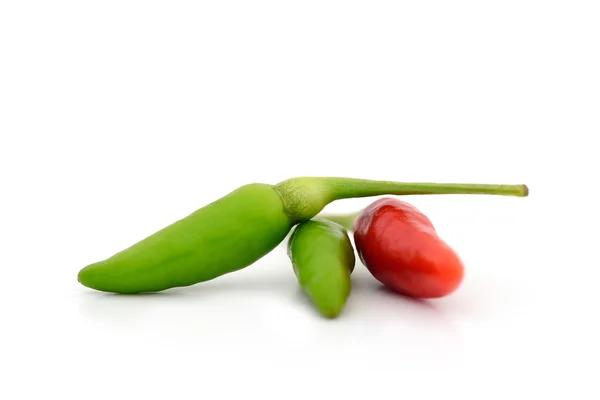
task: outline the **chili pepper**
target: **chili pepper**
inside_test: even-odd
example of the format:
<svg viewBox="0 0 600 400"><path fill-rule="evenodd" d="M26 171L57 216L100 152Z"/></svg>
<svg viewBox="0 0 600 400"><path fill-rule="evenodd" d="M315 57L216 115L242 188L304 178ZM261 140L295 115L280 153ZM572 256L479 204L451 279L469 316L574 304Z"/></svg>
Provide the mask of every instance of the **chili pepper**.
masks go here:
<svg viewBox="0 0 600 400"><path fill-rule="evenodd" d="M403 183L346 178L324 177L299 177L286 180L274 185L254 183L243 186L106 259L86 266L78 274L78 281L85 286L102 291L121 293L153 292L196 284L249 266L269 252L282 242L295 224L312 219L328 204L338 199L393 194L483 194L517 196L526 196L526 185Z"/></svg>
<svg viewBox="0 0 600 400"><path fill-rule="evenodd" d="M462 261L454 250L438 236L434 226L428 217L412 205L400 200L386 197L373 202L360 213L354 223L354 240L360 259L374 277L386 286L404 295L420 298L436 298L445 296L455 291L463 280L464 268Z"/></svg>
<svg viewBox="0 0 600 400"><path fill-rule="evenodd" d="M288 242L288 255L292 263L295 274L301 287L323 316L332 319L338 317L345 305L351 290L351 273L353 272L356 260L352 244L345 228L340 225L330 221L315 218L309 221L301 223L294 228Z"/></svg>

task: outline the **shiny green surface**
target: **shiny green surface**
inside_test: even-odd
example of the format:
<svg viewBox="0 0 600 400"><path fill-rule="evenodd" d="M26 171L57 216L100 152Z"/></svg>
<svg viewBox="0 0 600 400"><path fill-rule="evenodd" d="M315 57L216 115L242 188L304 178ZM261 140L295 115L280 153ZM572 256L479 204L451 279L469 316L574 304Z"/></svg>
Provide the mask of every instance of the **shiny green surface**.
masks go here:
<svg viewBox="0 0 600 400"><path fill-rule="evenodd" d="M288 242L288 254L292 262L294 271L300 285L322 315L328 318L335 318L342 312L351 291L351 281L350 277L355 265L355 256L353 248L345 228L333 222L315 218L296 226Z"/></svg>
<svg viewBox="0 0 600 400"><path fill-rule="evenodd" d="M78 279L81 284L97 290L120 293L134 293L159 291L174 287L186 286L212 279L248 266L269 252L283 240L293 225L284 210L282 199L269 184L249 184L238 189L107 259L87 266L79 272Z"/></svg>

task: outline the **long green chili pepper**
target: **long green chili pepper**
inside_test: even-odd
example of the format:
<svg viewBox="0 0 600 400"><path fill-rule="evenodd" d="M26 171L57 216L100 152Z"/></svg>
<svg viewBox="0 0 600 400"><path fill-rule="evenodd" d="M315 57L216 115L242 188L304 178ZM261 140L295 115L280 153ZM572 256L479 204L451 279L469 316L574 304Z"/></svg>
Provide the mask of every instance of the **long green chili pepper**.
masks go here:
<svg viewBox="0 0 600 400"><path fill-rule="evenodd" d="M353 272L356 260L353 247L346 230L340 225L330 221L315 218L309 221L298 224L294 229L288 241L288 253L300 286L324 317L335 318L340 314L344 307L351 291L351 273Z"/></svg>
<svg viewBox="0 0 600 400"><path fill-rule="evenodd" d="M286 180L274 185L254 183L243 186L146 238L106 259L87 266L79 272L78 279L81 284L93 289L124 294L161 291L170 288L187 286L212 279L249 266L280 244L295 224L312 219L328 204L338 199L388 195L444 194L483 194L527 197L527 186L520 185L407 183L331 177L299 177Z"/></svg>

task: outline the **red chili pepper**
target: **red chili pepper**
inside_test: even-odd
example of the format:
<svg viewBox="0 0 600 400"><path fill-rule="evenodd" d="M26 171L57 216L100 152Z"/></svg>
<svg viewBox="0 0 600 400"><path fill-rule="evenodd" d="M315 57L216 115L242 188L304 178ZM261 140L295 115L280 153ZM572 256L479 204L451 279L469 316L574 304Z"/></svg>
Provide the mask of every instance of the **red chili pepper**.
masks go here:
<svg viewBox="0 0 600 400"><path fill-rule="evenodd" d="M374 202L362 211L354 222L354 238L357 252L363 263L375 278L388 287L404 295L421 298L434 298L446 296L458 288L464 277L464 267L456 252L439 237L430 219L415 207L405 202L392 198L383 198Z"/></svg>

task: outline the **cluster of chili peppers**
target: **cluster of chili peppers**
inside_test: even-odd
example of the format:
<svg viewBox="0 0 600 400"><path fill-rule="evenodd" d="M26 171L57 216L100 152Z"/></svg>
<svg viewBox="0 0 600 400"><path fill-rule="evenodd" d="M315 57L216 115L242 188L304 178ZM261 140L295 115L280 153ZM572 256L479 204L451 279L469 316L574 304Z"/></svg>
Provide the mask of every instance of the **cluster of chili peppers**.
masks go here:
<svg viewBox="0 0 600 400"><path fill-rule="evenodd" d="M478 194L525 197L529 193L526 185L406 183L335 177L299 177L286 180L274 185L256 183L245 185L106 259L89 265L79 271L77 280L85 286L100 291L127 294L154 292L205 282L249 266L277 247L289 235L288 254L299 284L323 316L335 319L343 310L351 290L351 276L357 259L347 231L353 231L355 245L359 258L375 278L390 288L407 296L423 298L443 297L455 291L463 280L464 268L459 256L438 236L431 220L412 205L392 197L380 198L359 213L342 216L319 215L325 206L339 199L389 195Z"/></svg>
<svg viewBox="0 0 600 400"><path fill-rule="evenodd" d="M464 276L464 266L456 252L438 235L434 226L430 219L413 205L401 200L387 197L375 201L357 215L329 216L323 217L337 222L353 231L356 250L362 262L374 277L389 288L404 295L417 298L436 298L448 295L458 288Z"/></svg>

